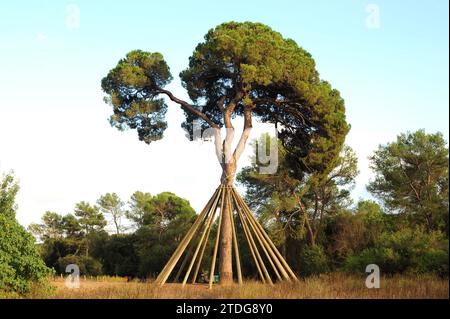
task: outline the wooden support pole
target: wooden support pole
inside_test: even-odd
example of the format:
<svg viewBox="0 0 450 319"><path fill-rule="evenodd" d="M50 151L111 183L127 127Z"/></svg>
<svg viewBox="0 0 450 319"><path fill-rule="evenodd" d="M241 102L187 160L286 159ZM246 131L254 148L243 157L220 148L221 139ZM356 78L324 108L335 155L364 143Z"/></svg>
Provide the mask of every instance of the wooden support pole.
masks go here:
<svg viewBox="0 0 450 319"><path fill-rule="evenodd" d="M249 214L251 214L251 212L244 208L244 215L246 215L249 221L251 228L255 234L255 236L263 250L277 277L281 282L282 278L277 268L278 267L282 273L285 279L290 280L288 273L287 273L270 246L255 223L255 222ZM243 205L243 199L238 197L238 198Z"/></svg>
<svg viewBox="0 0 450 319"><path fill-rule="evenodd" d="M286 271L290 271L285 268L283 262L287 264L269 237L253 215L250 209L239 195L235 189L234 191L239 200L242 204L248 218L263 240L264 238L264 242L268 250L274 261L279 268L283 275L286 280L290 281L291 279Z"/></svg>
<svg viewBox="0 0 450 319"><path fill-rule="evenodd" d="M267 281L272 285L273 285L272 279L271 278L264 264L262 257L261 257L256 244L254 241L253 236L249 227L247 224L246 218L245 215L241 215L245 218L242 219L243 223L247 229L247 231L249 235L251 245L253 245L253 248L257 258L263 271Z"/></svg>
<svg viewBox="0 0 450 319"><path fill-rule="evenodd" d="M218 223L216 239L213 255L210 275L209 288L212 289L212 288L214 277L216 260L220 236L221 225L223 213L224 203L224 197L227 190L222 188L221 204Z"/></svg>
<svg viewBox="0 0 450 319"><path fill-rule="evenodd" d="M257 246L253 238L253 236L251 230L249 226L249 222L246 219L245 215L243 215L244 219L244 223L246 228L249 235L251 245L252 245L262 270L265 276L266 281L267 281L272 285L273 283L269 274L262 258L260 254Z"/></svg>
<svg viewBox="0 0 450 319"><path fill-rule="evenodd" d="M243 206L247 211L250 218L255 222L256 226L260 230L262 234L266 239L269 244L272 248L272 249L278 257L278 258L290 275L293 280L298 281L297 277L285 260L274 244L261 225L257 222L256 218L252 214L250 209L239 195L235 189L233 189L233 193L239 198Z"/></svg>
<svg viewBox="0 0 450 319"><path fill-rule="evenodd" d="M183 259L182 263L179 269L176 274L175 279L174 277L174 282L178 282L180 276L184 268L185 267L188 260L192 254L194 245L191 245L187 253Z"/></svg>
<svg viewBox="0 0 450 319"><path fill-rule="evenodd" d="M218 197L216 197L213 210L210 210L210 213L205 224L204 230L198 243L190 264L184 278L182 283L182 287L184 288L188 279L198 254L200 250L206 235L207 235L207 232L209 236L209 233L208 229L209 229L212 222L215 214L215 210L218 199Z"/></svg>
<svg viewBox="0 0 450 319"><path fill-rule="evenodd" d="M185 287L195 265L195 269L193 273L192 283L196 282L197 278L213 226L216 213L220 202L217 233L213 252L209 282L210 290L213 285L218 252L222 229L221 225L225 210L231 213L231 224L232 242L238 282L241 286L243 282L238 239L234 215L234 209L240 221L254 261L258 270L259 275L263 283L267 282L274 285L259 250L258 244L262 249L267 259L271 265L278 279L299 280L261 225L255 217L248 206L233 186L220 185L217 189L184 237L180 242L175 251L155 281L156 284L163 285L167 281L178 262L189 246L188 250L175 277L175 282L179 279L190 259L190 262L181 286ZM198 243L196 239L200 228L202 230Z"/></svg>
<svg viewBox="0 0 450 319"><path fill-rule="evenodd" d="M240 221L244 231L245 236L251 252L253 258L258 271L258 273L260 277L262 282L265 283L266 281L263 274L257 258L250 240L248 232L242 212L240 207L238 203L235 202L236 207Z"/></svg>
<svg viewBox="0 0 450 319"><path fill-rule="evenodd" d="M180 243L170 259L157 278L155 283L162 285L166 282L176 264L184 251L197 230L201 223L203 222L207 212L209 211L213 201L216 196L223 190L219 187L215 192L199 216L196 220L191 228Z"/></svg>
<svg viewBox="0 0 450 319"><path fill-rule="evenodd" d="M281 264L278 260L278 259L271 250L270 246L269 245L265 240L260 233L258 228L254 225L249 217L248 218L252 229L255 232L255 236L257 239L274 271L276 276L278 280L282 281L282 278L278 269L279 268L283 275L287 280L291 280L290 279L288 275ZM245 213L243 214L249 214L247 213L249 212Z"/></svg>
<svg viewBox="0 0 450 319"><path fill-rule="evenodd" d="M239 285L242 285L243 282L242 277L241 263L240 260L238 244L236 232L236 229L234 221L233 210L231 199L232 194L230 193L232 192L228 192L227 201L227 205L229 206L229 210L231 215L232 230L235 258L238 282Z"/></svg>
<svg viewBox="0 0 450 319"><path fill-rule="evenodd" d="M283 272L284 270L279 262L274 255L274 260L273 262L271 255L268 251L270 248L267 243L263 240L261 235L258 233L258 229L254 226L249 218L248 218L250 225L251 230L253 230L254 234L266 257L273 269L277 278L277 279L281 281L282 279L276 265L275 266L274 262L280 267ZM288 279L289 281L289 278L286 273L287 280ZM246 214L245 211L244 214Z"/></svg>
<svg viewBox="0 0 450 319"><path fill-rule="evenodd" d="M212 210L211 209L212 214L212 218L210 219L207 232L206 237L203 243L198 262L197 263L192 280L192 284L195 284L201 264L204 254L209 238L212 227L214 221L214 217L216 214L217 207L220 196L216 196L216 197Z"/></svg>

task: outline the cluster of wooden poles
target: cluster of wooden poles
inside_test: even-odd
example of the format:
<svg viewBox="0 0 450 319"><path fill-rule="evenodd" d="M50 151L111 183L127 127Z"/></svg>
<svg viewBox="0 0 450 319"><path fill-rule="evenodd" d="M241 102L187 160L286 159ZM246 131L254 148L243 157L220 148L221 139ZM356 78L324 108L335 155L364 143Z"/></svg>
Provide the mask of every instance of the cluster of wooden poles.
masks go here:
<svg viewBox="0 0 450 319"><path fill-rule="evenodd" d="M234 213L238 217L260 278L263 283L274 284L265 261L269 263L277 280L298 280L296 276L262 227L253 215L250 209L233 186L220 185L215 192L190 229L182 240L156 280L157 284L164 285L185 252L184 258L174 278L174 282L178 282L190 258L190 261L182 282L183 288L190 278L192 285L196 283L203 258L217 211L219 211L217 230L209 275L209 286L211 289L213 284L220 238L222 220L224 212L229 212L231 216L233 249L238 283L243 284L238 241L237 237ZM224 209L226 204L228 209ZM260 248L264 254L260 253Z"/></svg>

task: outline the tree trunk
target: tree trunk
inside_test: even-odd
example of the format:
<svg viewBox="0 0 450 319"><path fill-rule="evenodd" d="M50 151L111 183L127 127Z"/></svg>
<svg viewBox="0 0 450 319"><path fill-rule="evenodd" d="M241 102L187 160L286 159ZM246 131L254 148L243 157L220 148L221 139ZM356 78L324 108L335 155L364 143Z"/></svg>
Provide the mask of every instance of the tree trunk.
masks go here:
<svg viewBox="0 0 450 319"><path fill-rule="evenodd" d="M231 120L231 115L237 103L243 97L243 92L238 92L228 106L224 114L224 123L227 130L225 140L223 141L221 161L222 170L221 185L230 187L233 186L236 173L237 162L244 149L251 130L251 109L246 107L244 111L244 130L234 152L231 150L234 137L234 129ZM223 208L220 237L221 242L220 249L219 280L222 285L229 285L233 283L232 253L233 247L233 238L232 209L226 204L228 201L225 196L225 202ZM230 192L226 191L227 196L230 196ZM216 147L220 146L217 143Z"/></svg>
<svg viewBox="0 0 450 319"><path fill-rule="evenodd" d="M116 234L119 235L120 233L120 228L116 217L113 217L113 219L115 226L116 230Z"/></svg>
<svg viewBox="0 0 450 319"><path fill-rule="evenodd" d="M233 283L232 256L232 221L231 217L232 211L228 205L226 205L227 201L225 196L225 202L223 208L223 213L222 218L220 238L221 242L220 251L219 277L221 285L229 285ZM223 170L221 180L222 185L229 186L233 186L236 170L236 163L223 163ZM228 192L225 194L229 194Z"/></svg>
<svg viewBox="0 0 450 319"><path fill-rule="evenodd" d="M310 243L313 248L316 244L315 238L315 234L311 226L308 218L306 216L306 224L308 232L310 239Z"/></svg>
<svg viewBox="0 0 450 319"><path fill-rule="evenodd" d="M302 200L298 200L301 212L304 214L304 225L306 225L307 230L310 241L311 246L315 246L316 242L315 241L315 236L314 231L311 226L308 216L308 214L305 208L305 207L301 201Z"/></svg>

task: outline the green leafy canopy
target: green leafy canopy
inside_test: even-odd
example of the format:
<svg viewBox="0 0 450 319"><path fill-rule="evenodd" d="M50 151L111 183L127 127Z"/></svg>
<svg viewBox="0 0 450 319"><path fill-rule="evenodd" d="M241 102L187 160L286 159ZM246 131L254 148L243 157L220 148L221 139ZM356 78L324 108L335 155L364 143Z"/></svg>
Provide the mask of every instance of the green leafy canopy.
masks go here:
<svg viewBox="0 0 450 319"><path fill-rule="evenodd" d="M168 67L161 54L144 52L139 50L129 52L125 59L120 60L118 64L102 81L102 88L110 96L106 99L113 107L113 114L110 119L110 123L114 126L120 129L127 127L137 130L140 139L148 143L162 138L164 130L168 127L164 117L167 110L167 106L162 98L157 98L158 93L157 89L164 86L169 83L172 78Z"/></svg>
<svg viewBox="0 0 450 319"><path fill-rule="evenodd" d="M198 44L189 60L189 67L180 73L181 80L188 93L192 103L180 100L164 88L172 79L168 66L160 53L152 53L136 50L129 53L102 81L102 88L107 94L107 99L113 107L112 124L120 129L128 128L137 129L140 139L148 143L161 139L166 128L165 115L167 108L163 98L164 95L180 105L185 112L186 119L182 126L193 136L193 120L199 120L201 129L223 127L229 117L244 115L250 126L252 116L263 122L276 124L280 132L279 136L300 171L308 169L325 169L338 156L349 128L345 118L344 102L337 90L333 89L329 83L320 79L313 59L307 51L297 45L294 40L285 38L264 24L248 22L228 22L211 29L205 36L204 41ZM309 154L308 163L301 161Z"/></svg>
<svg viewBox="0 0 450 319"><path fill-rule="evenodd" d="M437 229L444 230L448 228L448 168L449 162L447 145L441 133L431 134L426 134L424 130L417 131L399 135L395 141L386 145L380 145L371 158L371 167L376 175L368 186L368 190L374 195L383 201L388 208L404 213L427 225L429 231Z"/></svg>

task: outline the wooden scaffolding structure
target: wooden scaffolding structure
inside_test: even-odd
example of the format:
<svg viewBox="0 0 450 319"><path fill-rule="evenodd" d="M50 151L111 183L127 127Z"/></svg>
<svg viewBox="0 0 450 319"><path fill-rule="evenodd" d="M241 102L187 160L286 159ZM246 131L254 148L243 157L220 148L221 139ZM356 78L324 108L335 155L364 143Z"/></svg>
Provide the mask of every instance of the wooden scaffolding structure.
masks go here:
<svg viewBox="0 0 450 319"><path fill-rule="evenodd" d="M232 228L232 240L234 260L238 283L243 284L238 238L236 231L236 221L239 220L252 257L258 271L259 277L263 283L274 284L271 275L275 276L277 280L298 281L296 276L267 234L237 191L234 186L220 185L215 192L190 229L184 237L167 263L157 278L156 283L160 285L165 284L183 255L184 257L174 278L174 282L179 282L180 276L184 277L182 283L183 288L189 280L194 285L197 281L199 272L217 212L218 211L217 233L215 238L209 275L209 288L213 287L219 245L222 220L225 204L231 214Z"/></svg>

